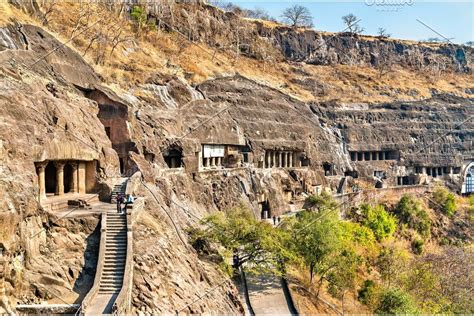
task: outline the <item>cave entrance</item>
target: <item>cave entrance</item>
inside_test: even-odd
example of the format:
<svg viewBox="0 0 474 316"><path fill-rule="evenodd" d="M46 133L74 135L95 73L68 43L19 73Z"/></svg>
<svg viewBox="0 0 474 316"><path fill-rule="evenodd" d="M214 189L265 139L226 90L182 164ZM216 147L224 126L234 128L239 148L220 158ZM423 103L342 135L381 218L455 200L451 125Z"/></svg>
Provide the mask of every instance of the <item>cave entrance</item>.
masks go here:
<svg viewBox="0 0 474 316"><path fill-rule="evenodd" d="M333 165L328 162L324 162L322 166L323 166L323 168L325 176L330 176L334 175L334 170Z"/></svg>
<svg viewBox="0 0 474 316"><path fill-rule="evenodd" d="M53 162L49 162L46 167L45 170L45 182L46 194L52 194L54 195L56 191L57 181L56 177L57 171L57 170Z"/></svg>
<svg viewBox="0 0 474 316"><path fill-rule="evenodd" d="M75 171L72 166L68 163L64 166L64 193L69 193L73 192L73 185L74 187L73 180L73 172L75 172Z"/></svg>
<svg viewBox="0 0 474 316"><path fill-rule="evenodd" d="M267 219L271 218L271 213L270 204L268 200L264 200L266 201L260 203L261 207L261 219Z"/></svg>
<svg viewBox="0 0 474 316"><path fill-rule="evenodd" d="M123 158L119 157L119 163L120 173L123 174L125 173L125 169L124 160Z"/></svg>
<svg viewBox="0 0 474 316"><path fill-rule="evenodd" d="M181 168L183 164L183 160L182 149L178 148L172 148L162 155L166 163L169 168Z"/></svg>

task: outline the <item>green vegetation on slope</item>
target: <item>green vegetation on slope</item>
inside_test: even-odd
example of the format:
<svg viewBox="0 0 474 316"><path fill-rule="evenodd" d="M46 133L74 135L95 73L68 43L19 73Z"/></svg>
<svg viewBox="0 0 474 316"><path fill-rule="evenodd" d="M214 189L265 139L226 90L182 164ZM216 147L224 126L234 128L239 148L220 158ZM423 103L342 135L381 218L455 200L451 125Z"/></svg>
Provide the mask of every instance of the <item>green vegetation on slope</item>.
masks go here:
<svg viewBox="0 0 474 316"><path fill-rule="evenodd" d="M472 260L473 254L471 248L445 248L446 253L456 252L455 256L440 254L422 254L425 241L430 237L431 221L421 201L412 196L403 196L393 209L393 214L381 205L361 205L357 211L360 215L356 222L341 220L336 202L327 194L309 197L306 202L307 209L292 217L285 218L278 228L257 220L251 212L242 207L225 213L220 213L207 217L200 228L189 231L194 245L201 255L212 253L220 258L222 264L229 273L242 266L257 272L272 271L280 275L296 270L301 271L307 288L317 298L323 290L344 304L344 299L350 292L372 312L397 314L404 313L430 313L473 312L473 305L465 294L473 277L463 267L462 260ZM412 230L416 237L411 237L411 248L396 240L394 236L396 230Z"/></svg>

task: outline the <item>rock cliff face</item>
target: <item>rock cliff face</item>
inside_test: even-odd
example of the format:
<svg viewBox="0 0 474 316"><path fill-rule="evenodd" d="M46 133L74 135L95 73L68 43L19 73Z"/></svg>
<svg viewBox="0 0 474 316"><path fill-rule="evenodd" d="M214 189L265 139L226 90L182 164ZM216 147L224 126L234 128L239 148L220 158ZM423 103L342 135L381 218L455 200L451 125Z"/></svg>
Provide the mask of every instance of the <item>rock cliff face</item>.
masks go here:
<svg viewBox="0 0 474 316"><path fill-rule="evenodd" d="M8 259L8 271L13 271L17 261L22 269L22 281L6 278L8 296L12 302L50 299L41 288L53 284L56 294L76 300L88 286L80 271L93 275L96 218L57 221L39 205L38 176L41 162L48 160L83 160L93 162L87 190L107 198L115 177L121 173L129 176L139 170L144 180L134 193L147 198L146 207L138 217L134 235L134 278L133 301L134 311L172 313L178 310L193 313L215 311L221 313L242 313L242 305L235 288L215 262L201 260L187 242L187 229L210 213L241 206L250 208L257 218L267 219L291 210L307 196L324 190L345 192L342 179L355 186L361 178L371 187L424 183L444 175L444 180L459 188L463 168L472 158L474 100L442 95L418 102L396 102L376 105L303 102L242 76L234 76L212 79L192 88L184 79L157 74L127 91L108 87L86 62L72 49L63 46L52 36L37 26L10 26L0 29L0 81L0 162L0 245ZM287 29L266 29L257 23L247 21L252 38L276 44L286 58L315 64L360 63L375 65L380 51L385 50L402 65L412 63L411 58L425 48L389 41L373 41L341 35L330 37L310 31L298 32ZM431 59L456 71L469 71L473 51L462 54L456 47L426 48ZM210 23L197 24L199 35L210 41L212 31L221 32L219 24L236 23L236 16L203 6L211 13L199 17ZM39 275L42 267L51 263L46 280ZM191 305L197 296L212 289L211 294ZM90 258L85 262L72 252L86 253ZM34 238L27 238L23 231L36 234ZM30 286L26 293L21 290L24 285Z"/></svg>
<svg viewBox="0 0 474 316"><path fill-rule="evenodd" d="M280 27L273 29L267 29L260 24L259 35L272 38L285 57L291 60L304 62L319 65L332 65L337 64L378 66L382 64L393 64L420 69L424 67L437 67L441 70L468 72L472 71L472 67L474 50L467 46L411 42L393 39L379 39L375 37L355 35L349 33L331 34L309 30L300 31L285 27Z"/></svg>
<svg viewBox="0 0 474 316"><path fill-rule="evenodd" d="M45 300L55 303L58 296L70 303L77 301L89 290L94 273L98 239L94 229L98 223L98 219L68 220L56 220L54 216L44 211L39 203L38 179L36 162L45 160L91 160L95 162L94 174L89 190L107 197L113 178L119 171L120 152L114 151L115 139L109 139L100 112L100 104L120 103L132 117L127 122L127 116L122 116L120 123L125 124L125 131L135 130L126 124L133 124L133 106L127 107L128 102L116 96L108 89L101 86L97 76L78 54L66 47L62 47L56 39L39 27L25 25L21 29L12 26L2 29L2 41L9 43L0 53L2 88L0 92L1 178L0 241L2 260L6 260L6 268L1 275L9 301L7 311L18 302L37 302ZM160 277L160 284L167 284L164 290L168 298L172 299L174 290L178 293L173 303L161 307L159 311L174 312L173 308L184 307L194 296L198 286L203 292L214 286L215 282L223 279L223 275L212 263L199 269L199 259L188 255L192 252L188 245L169 251L158 249L150 254L149 245L161 238L169 242L166 236L169 226L164 225L159 236L148 236L146 226L138 226L145 230L136 234L137 261L141 270L146 265L157 264L148 262L150 255L160 263L169 264L169 269L180 266L176 273L181 276L169 280L166 275ZM214 293L214 298L192 307L200 311L217 310L227 313L241 311L241 303L232 284L227 282ZM141 294L150 296L155 288L151 288L145 293L138 278L135 295ZM155 308L158 304L139 299L135 307ZM53 53L41 59L52 47L61 47ZM95 96L93 90L109 96L101 99ZM132 135L132 139L140 140L142 135Z"/></svg>
<svg viewBox="0 0 474 316"><path fill-rule="evenodd" d="M474 49L470 47L450 44L422 43L393 39L381 38L343 33L330 34L313 30L295 29L290 27L257 21L243 19L233 12L225 12L210 5L188 5L182 5L177 15L170 17L159 15L160 19L171 25L194 40L200 40L218 48L224 43L232 45L239 42L241 54L262 59L283 57L289 60L318 65L360 65L377 67L382 64L398 65L418 69L435 69L443 71L471 72L474 56ZM276 52L270 53L270 45L278 50L280 57Z"/></svg>

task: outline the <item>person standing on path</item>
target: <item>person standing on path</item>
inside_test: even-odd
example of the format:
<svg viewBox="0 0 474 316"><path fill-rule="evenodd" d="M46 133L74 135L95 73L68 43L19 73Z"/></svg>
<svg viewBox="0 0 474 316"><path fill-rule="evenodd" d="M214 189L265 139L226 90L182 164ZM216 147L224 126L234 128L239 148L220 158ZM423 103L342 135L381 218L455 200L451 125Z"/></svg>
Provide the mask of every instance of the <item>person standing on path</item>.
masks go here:
<svg viewBox="0 0 474 316"><path fill-rule="evenodd" d="M117 207L117 213L121 214L122 212L122 207L121 207L124 202L124 198L122 194L119 194L116 199Z"/></svg>

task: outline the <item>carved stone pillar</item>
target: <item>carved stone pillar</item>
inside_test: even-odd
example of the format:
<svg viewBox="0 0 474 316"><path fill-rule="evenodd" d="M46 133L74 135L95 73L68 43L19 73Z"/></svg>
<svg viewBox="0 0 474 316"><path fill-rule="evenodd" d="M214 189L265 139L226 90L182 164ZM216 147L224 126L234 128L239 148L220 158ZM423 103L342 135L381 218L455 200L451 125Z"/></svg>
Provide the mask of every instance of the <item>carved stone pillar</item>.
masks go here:
<svg viewBox="0 0 474 316"><path fill-rule="evenodd" d="M290 152L289 151L288 156L289 167L294 167L293 162L293 154L294 153Z"/></svg>
<svg viewBox="0 0 474 316"><path fill-rule="evenodd" d="M281 154L280 152L281 162L281 167L285 168L287 167L286 162L286 152L282 152Z"/></svg>
<svg viewBox="0 0 474 316"><path fill-rule="evenodd" d="M275 167L276 165L276 153L277 152L273 151L271 153L272 158L271 167Z"/></svg>
<svg viewBox="0 0 474 316"><path fill-rule="evenodd" d="M48 163L49 162L45 161L37 164L38 170L38 177L39 195L40 201L46 199L46 193L45 174L45 169Z"/></svg>
<svg viewBox="0 0 474 316"><path fill-rule="evenodd" d="M64 195L64 167L65 163L61 161L57 161L55 162L56 172L56 187L55 194L58 195Z"/></svg>
<svg viewBox="0 0 474 316"><path fill-rule="evenodd" d="M85 194L86 192L86 166L84 162L79 162L78 167L77 173L78 175L78 190L80 194Z"/></svg>
<svg viewBox="0 0 474 316"><path fill-rule="evenodd" d="M278 152L278 163L277 167L283 167L282 162L282 152Z"/></svg>
<svg viewBox="0 0 474 316"><path fill-rule="evenodd" d="M68 164L70 164L72 172L71 183L70 182L71 193L78 193L78 173L77 175L78 164L75 162L71 162Z"/></svg>

